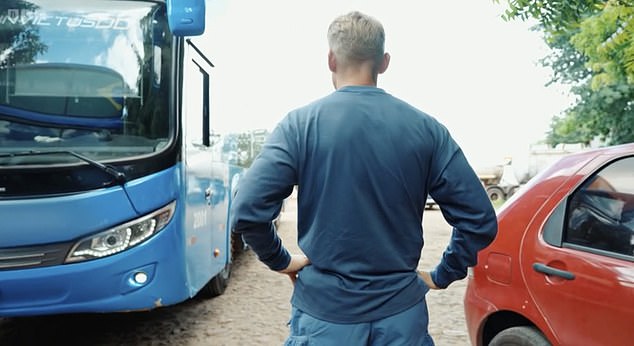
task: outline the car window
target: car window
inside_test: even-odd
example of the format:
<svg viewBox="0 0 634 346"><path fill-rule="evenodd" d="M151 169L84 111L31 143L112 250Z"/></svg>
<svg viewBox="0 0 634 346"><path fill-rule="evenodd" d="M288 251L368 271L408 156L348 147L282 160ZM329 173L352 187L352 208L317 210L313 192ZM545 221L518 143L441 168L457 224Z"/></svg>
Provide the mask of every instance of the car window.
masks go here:
<svg viewBox="0 0 634 346"><path fill-rule="evenodd" d="M627 158L613 162L594 175L579 188L571 197L568 206L566 229L564 233L564 243L576 245L588 248L621 255L634 256L634 158Z"/></svg>

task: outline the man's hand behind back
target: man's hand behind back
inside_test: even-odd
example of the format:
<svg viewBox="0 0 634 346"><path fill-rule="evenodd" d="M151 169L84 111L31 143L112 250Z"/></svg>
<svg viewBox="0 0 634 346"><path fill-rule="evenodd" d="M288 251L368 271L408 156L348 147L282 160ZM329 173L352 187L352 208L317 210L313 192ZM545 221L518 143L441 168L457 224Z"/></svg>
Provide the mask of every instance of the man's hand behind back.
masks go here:
<svg viewBox="0 0 634 346"><path fill-rule="evenodd" d="M418 271L418 274L425 283L430 289L439 289L433 281L429 272L425 271Z"/></svg>
<svg viewBox="0 0 634 346"><path fill-rule="evenodd" d="M291 255L291 260L288 266L284 269L279 271L279 273L287 274L291 280L294 285L297 278L298 272L304 267L310 263L309 259L304 255Z"/></svg>

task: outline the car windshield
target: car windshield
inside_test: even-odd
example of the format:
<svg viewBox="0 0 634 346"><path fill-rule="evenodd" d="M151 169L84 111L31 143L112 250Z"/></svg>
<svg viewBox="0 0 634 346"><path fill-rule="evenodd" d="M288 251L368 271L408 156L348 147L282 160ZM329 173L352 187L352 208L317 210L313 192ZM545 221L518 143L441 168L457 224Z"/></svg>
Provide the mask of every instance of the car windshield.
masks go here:
<svg viewBox="0 0 634 346"><path fill-rule="evenodd" d="M0 153L22 153L32 151L72 151L96 160L119 159L155 152L169 142L172 133L168 113L169 70L171 55L171 36L164 18L165 7L156 3L139 1L108 1L84 0L80 9L73 0L13 0L0 3ZM15 157L6 155L0 159L0 165L28 165L57 160L61 163L74 159L70 154L51 157L36 155Z"/></svg>

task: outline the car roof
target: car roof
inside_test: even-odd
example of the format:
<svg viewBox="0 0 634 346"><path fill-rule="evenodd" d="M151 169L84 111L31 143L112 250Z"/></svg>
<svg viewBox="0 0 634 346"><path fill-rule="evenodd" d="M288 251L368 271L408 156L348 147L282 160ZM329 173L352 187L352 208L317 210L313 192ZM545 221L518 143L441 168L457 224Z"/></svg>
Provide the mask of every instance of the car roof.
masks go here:
<svg viewBox="0 0 634 346"><path fill-rule="evenodd" d="M497 210L499 216L508 212L515 207L516 200L522 199L525 208L527 199L546 198L554 191L559 189L564 183L570 188L577 186L580 182L603 166L608 162L634 154L634 143L596 148L581 151L565 155L540 172L526 183L510 200ZM536 206L540 203L535 200Z"/></svg>
<svg viewBox="0 0 634 346"><path fill-rule="evenodd" d="M634 143L617 145L590 149L568 154L553 163L542 172L540 180L551 178L555 176L571 176L579 173L583 167L590 166L588 169L584 170L585 173L591 173L587 171L593 171L610 161L630 155L634 155Z"/></svg>

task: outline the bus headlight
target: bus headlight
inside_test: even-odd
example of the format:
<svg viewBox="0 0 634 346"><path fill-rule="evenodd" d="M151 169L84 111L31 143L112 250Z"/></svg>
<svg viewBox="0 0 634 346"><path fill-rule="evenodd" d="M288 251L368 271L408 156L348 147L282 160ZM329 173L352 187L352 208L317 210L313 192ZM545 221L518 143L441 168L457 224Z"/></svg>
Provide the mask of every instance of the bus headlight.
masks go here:
<svg viewBox="0 0 634 346"><path fill-rule="evenodd" d="M77 262L109 256L128 249L142 242L162 230L169 222L173 216L176 202L173 202L162 208L144 216L97 234L82 239L74 245L66 259L65 263Z"/></svg>

